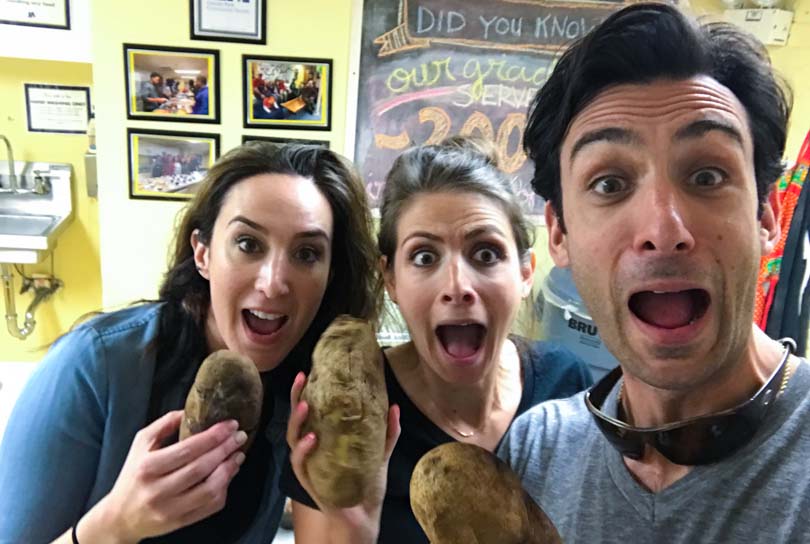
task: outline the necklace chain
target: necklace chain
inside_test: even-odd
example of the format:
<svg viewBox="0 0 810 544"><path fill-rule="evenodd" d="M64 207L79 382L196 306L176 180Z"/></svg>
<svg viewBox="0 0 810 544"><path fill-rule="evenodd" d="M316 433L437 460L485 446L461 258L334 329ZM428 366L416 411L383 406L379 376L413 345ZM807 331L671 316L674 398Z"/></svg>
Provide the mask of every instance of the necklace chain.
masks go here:
<svg viewBox="0 0 810 544"><path fill-rule="evenodd" d="M787 365L784 371L779 389L777 393L777 397L783 393L791 377L792 373L792 366L788 360ZM617 406L622 406L622 402L624 391L625 382L622 378L619 391L617 395ZM789 349L787 345L785 349Z"/></svg>
<svg viewBox="0 0 810 544"><path fill-rule="evenodd" d="M463 438L469 438L481 433L486 425L486 420L480 428L474 428L469 431L463 431L457 427L457 425L453 423L443 410L441 410L436 402L432 401L432 403L437 412L439 413L447 425L457 434Z"/></svg>

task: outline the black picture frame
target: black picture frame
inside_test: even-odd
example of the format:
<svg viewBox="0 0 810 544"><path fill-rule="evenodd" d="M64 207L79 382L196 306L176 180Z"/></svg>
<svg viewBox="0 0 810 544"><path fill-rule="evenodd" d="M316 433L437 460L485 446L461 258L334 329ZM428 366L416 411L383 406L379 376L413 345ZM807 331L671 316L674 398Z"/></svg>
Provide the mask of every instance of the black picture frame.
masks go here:
<svg viewBox="0 0 810 544"><path fill-rule="evenodd" d="M189 14L190 40L240 43L266 45L267 41L267 2L270 0L256 0L256 24L257 38L243 37L239 37L239 33L230 33L223 31L206 30L197 28L198 19L195 15L200 14L204 8L202 3L207 0L189 0Z"/></svg>
<svg viewBox="0 0 810 544"><path fill-rule="evenodd" d="M219 157L220 149L220 135L216 133L197 133L146 129L129 127L127 133L128 179L129 195L130 199L185 201L191 199L207 171ZM156 148L162 143L174 141L187 143L183 157L176 156L182 160L187 159L186 163L174 160L162 158L158 165L156 159L154 155L149 176L140 177L145 165L141 164L141 157L146 155L141 152L143 144ZM174 172L177 163L181 163L181 172ZM207 153L207 157L198 157L203 150ZM171 161L171 171L167 172L168 161ZM167 146L166 148L176 150L177 146ZM153 140L142 142L141 137Z"/></svg>
<svg viewBox="0 0 810 544"><path fill-rule="evenodd" d="M59 0L64 2L64 24L50 24L36 23L20 20L4 19L0 16L0 24L4 24L20 26L35 27L62 30L71 30L70 13L70 0ZM33 12L29 11L28 13L29 17Z"/></svg>
<svg viewBox="0 0 810 544"><path fill-rule="evenodd" d="M242 55L242 95L244 128L264 128L327 131L331 131L332 99L332 59L276 56ZM256 86L255 77L261 75L261 80L276 85L281 80L285 86L277 100L275 94L270 88L266 95L260 92L261 98L253 91ZM315 87L314 96L305 91L305 87ZM265 72L272 73L271 77L264 79ZM310 79L314 85L309 85Z"/></svg>
<svg viewBox="0 0 810 544"><path fill-rule="evenodd" d="M77 91L83 93L86 98L86 119L88 123L91 117L92 109L90 87L84 86L71 86L48 84L24 83L24 90L26 113L27 128L28 132L68 134L86 134L87 129L81 130L68 130L57 128L34 128L32 121L32 111L30 97L30 90L35 89L48 89L72 91Z"/></svg>
<svg viewBox="0 0 810 544"><path fill-rule="evenodd" d="M212 49L184 48L164 46L124 43L123 47L125 80L125 94L127 118L133 120L144 120L166 122L201 123L220 124L220 116L219 51ZM184 74L171 78L177 85L177 92L172 95L170 90L166 104L171 104L168 109L162 105L151 111L146 111L142 93L145 86L149 86L149 74L157 71L155 65L158 60L196 66L198 74ZM184 86L188 91L192 75L195 80L198 75L206 76L207 98L207 113L201 114L193 113L193 105L189 105L188 92L183 93L179 90ZM174 87L161 84L165 94L166 87ZM137 81L135 77L138 73L142 81ZM192 107L192 112L188 112L188 107ZM196 70L183 70L188 73ZM168 77L162 82L169 82ZM182 94L186 98L179 98Z"/></svg>
<svg viewBox="0 0 810 544"><path fill-rule="evenodd" d="M261 141L280 144L291 143L297 143L302 144L323 146L327 149L330 149L330 140L303 139L299 138L273 137L267 136L258 136L243 134L242 137L241 143L244 144L250 141Z"/></svg>

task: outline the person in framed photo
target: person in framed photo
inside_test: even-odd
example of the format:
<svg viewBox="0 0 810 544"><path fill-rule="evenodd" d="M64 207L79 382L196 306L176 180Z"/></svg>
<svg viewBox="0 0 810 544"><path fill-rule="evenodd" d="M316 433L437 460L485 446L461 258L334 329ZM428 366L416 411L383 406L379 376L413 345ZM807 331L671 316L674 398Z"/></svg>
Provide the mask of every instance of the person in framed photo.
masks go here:
<svg viewBox="0 0 810 544"><path fill-rule="evenodd" d="M306 112L314 116L318 107L319 89L314 79L308 79L305 83L300 95L306 105L304 107Z"/></svg>
<svg viewBox="0 0 810 544"><path fill-rule="evenodd" d="M191 112L192 114L203 115L207 115L209 108L207 78L201 74L195 77L195 83L194 88L195 92L194 97L194 105Z"/></svg>
<svg viewBox="0 0 810 544"><path fill-rule="evenodd" d="M144 112L152 112L158 109L168 101L163 88L163 77L157 72L152 72L148 81L144 82L141 86L139 96L141 103L141 107Z"/></svg>
<svg viewBox="0 0 810 544"><path fill-rule="evenodd" d="M293 377L308 367L314 343L339 313L374 320L381 299L370 213L362 180L349 161L322 147L251 142L229 151L212 166L200 190L182 214L167 272L155 301L139 302L122 310L96 315L56 341L24 389L10 417L0 452L0 542L136 542L158 536L161 543L199 542L252 544L271 542L279 524L285 499L277 484L288 454L285 435ZM200 364L209 353L227 348L253 360L265 385L261 422L247 452L238 451L248 435L230 419L177 443L176 438L184 403Z"/></svg>

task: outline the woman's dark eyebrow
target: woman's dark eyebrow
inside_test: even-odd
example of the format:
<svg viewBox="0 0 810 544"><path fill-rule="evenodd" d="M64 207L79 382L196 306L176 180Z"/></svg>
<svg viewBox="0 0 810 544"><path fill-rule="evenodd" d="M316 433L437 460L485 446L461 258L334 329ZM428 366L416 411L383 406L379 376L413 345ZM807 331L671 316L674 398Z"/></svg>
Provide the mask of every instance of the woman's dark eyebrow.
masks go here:
<svg viewBox="0 0 810 544"><path fill-rule="evenodd" d="M229 221L228 225L229 225L235 222L241 222L249 226L254 229L266 234L267 233L267 229L261 225L251 220L246 217L241 215L237 215Z"/></svg>
<svg viewBox="0 0 810 544"><path fill-rule="evenodd" d="M315 227L304 231L299 232L294 235L295 238L322 238L329 242L331 241L330 237L323 229ZM253 221L242 215L238 215L231 219L228 224L229 225L236 222L240 222L264 234L268 234L268 230L265 227L254 221Z"/></svg>
<svg viewBox="0 0 810 544"><path fill-rule="evenodd" d="M328 234L323 230L319 228L314 228L309 230L300 232L295 234L295 238L323 238L326 242L330 242L330 238Z"/></svg>

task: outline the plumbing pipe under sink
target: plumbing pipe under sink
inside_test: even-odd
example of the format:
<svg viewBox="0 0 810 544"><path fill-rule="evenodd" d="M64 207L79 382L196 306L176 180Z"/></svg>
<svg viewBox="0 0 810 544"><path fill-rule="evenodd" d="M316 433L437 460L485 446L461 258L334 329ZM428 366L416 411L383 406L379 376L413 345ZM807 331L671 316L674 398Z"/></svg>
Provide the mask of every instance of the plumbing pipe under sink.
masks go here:
<svg viewBox="0 0 810 544"><path fill-rule="evenodd" d="M2 263L0 267L0 274L2 278L6 312L5 317L8 331L14 338L25 339L33 332L36 322L34 315L38 306L62 286L62 281L52 277L33 279L34 298L25 312L23 327L18 327L13 280L13 272L10 264ZM37 282L42 282L38 286Z"/></svg>

